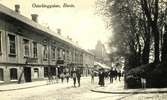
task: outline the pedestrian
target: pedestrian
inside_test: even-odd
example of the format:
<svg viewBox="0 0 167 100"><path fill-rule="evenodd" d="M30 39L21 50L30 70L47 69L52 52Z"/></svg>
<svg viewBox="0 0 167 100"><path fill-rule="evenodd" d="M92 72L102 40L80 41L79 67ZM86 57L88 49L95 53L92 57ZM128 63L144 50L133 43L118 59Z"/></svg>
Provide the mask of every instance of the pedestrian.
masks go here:
<svg viewBox="0 0 167 100"><path fill-rule="evenodd" d="M53 82L53 77L51 73L48 73L48 80L47 84L52 84Z"/></svg>
<svg viewBox="0 0 167 100"><path fill-rule="evenodd" d="M104 71L104 75L105 79L108 79L108 72L106 71Z"/></svg>
<svg viewBox="0 0 167 100"><path fill-rule="evenodd" d="M80 87L81 74L80 70L78 68L76 73L77 77L78 87Z"/></svg>
<svg viewBox="0 0 167 100"><path fill-rule="evenodd" d="M56 83L60 82L59 81L59 77L58 68L56 68L56 75L55 80L56 78Z"/></svg>
<svg viewBox="0 0 167 100"><path fill-rule="evenodd" d="M61 81L63 83L65 75L64 76L64 72L63 71L60 75Z"/></svg>
<svg viewBox="0 0 167 100"><path fill-rule="evenodd" d="M143 89L146 88L146 78L141 77L141 84Z"/></svg>
<svg viewBox="0 0 167 100"><path fill-rule="evenodd" d="M121 76L123 77L125 75L125 71L123 70L122 69Z"/></svg>
<svg viewBox="0 0 167 100"><path fill-rule="evenodd" d="M101 86L104 86L105 85L104 78L105 76L104 69L100 69L99 74L99 83L97 83Z"/></svg>
<svg viewBox="0 0 167 100"><path fill-rule="evenodd" d="M75 88L76 86L76 81L77 75L76 74L76 70L77 69L73 68L72 72L71 72L73 80L73 84Z"/></svg>
<svg viewBox="0 0 167 100"><path fill-rule="evenodd" d="M91 83L93 84L94 83L94 79L95 73L93 70L91 73Z"/></svg>
<svg viewBox="0 0 167 100"><path fill-rule="evenodd" d="M110 83L113 83L114 73L113 69L111 69L109 73L110 81Z"/></svg>
<svg viewBox="0 0 167 100"><path fill-rule="evenodd" d="M70 75L69 72L66 72L65 76L68 84L69 81L69 79Z"/></svg>
<svg viewBox="0 0 167 100"><path fill-rule="evenodd" d="M117 74L119 79L120 82L121 80L121 70L119 70Z"/></svg>
<svg viewBox="0 0 167 100"><path fill-rule="evenodd" d="M116 69L114 69L114 75L116 81L117 79L117 74L118 74Z"/></svg>

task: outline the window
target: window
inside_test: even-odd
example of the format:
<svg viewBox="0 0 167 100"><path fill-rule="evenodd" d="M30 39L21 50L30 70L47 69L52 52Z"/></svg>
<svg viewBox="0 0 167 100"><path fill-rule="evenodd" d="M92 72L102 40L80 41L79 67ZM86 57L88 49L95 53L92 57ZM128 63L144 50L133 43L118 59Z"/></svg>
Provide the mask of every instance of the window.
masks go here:
<svg viewBox="0 0 167 100"><path fill-rule="evenodd" d="M37 58L37 54L38 56L37 51L37 43L35 42L33 42L33 57L36 58Z"/></svg>
<svg viewBox="0 0 167 100"><path fill-rule="evenodd" d="M44 45L43 56L44 54L44 59L47 59L48 57L47 45Z"/></svg>
<svg viewBox="0 0 167 100"><path fill-rule="evenodd" d="M62 58L60 56L60 49L59 48L57 49L58 59Z"/></svg>
<svg viewBox="0 0 167 100"><path fill-rule="evenodd" d="M9 38L9 52L10 54L14 54L15 55L16 54L16 50L15 37L14 35L8 34Z"/></svg>
<svg viewBox="0 0 167 100"><path fill-rule="evenodd" d="M39 69L38 68L34 68L34 78L39 78Z"/></svg>
<svg viewBox="0 0 167 100"><path fill-rule="evenodd" d="M13 80L17 80L17 69L15 68L11 68L10 71L10 79Z"/></svg>
<svg viewBox="0 0 167 100"><path fill-rule="evenodd" d="M69 61L69 51L67 51L66 55L67 53L67 61Z"/></svg>
<svg viewBox="0 0 167 100"><path fill-rule="evenodd" d="M65 61L65 50L63 50L62 55L64 56L62 56Z"/></svg>
<svg viewBox="0 0 167 100"><path fill-rule="evenodd" d="M0 81L4 81L4 75L3 70L4 69L0 68Z"/></svg>
<svg viewBox="0 0 167 100"><path fill-rule="evenodd" d="M51 53L52 59L55 59L56 58L55 53L55 47L52 47L51 49Z"/></svg>
<svg viewBox="0 0 167 100"><path fill-rule="evenodd" d="M71 57L73 63L74 60L74 52L71 52Z"/></svg>
<svg viewBox="0 0 167 100"><path fill-rule="evenodd" d="M29 40L25 39L23 39L23 44L24 52L24 56L28 57L29 55L29 51L30 45L29 44Z"/></svg>

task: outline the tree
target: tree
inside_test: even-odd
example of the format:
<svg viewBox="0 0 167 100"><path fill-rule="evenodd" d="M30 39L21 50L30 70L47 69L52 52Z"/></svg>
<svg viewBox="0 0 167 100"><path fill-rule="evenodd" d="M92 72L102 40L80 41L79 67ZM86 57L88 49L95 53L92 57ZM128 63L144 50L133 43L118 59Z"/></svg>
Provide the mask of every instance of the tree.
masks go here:
<svg viewBox="0 0 167 100"><path fill-rule="evenodd" d="M112 55L117 56L123 56L126 60L125 71L127 75L125 75L125 79L126 81L125 83L129 84L129 79L130 83L136 83L132 85L134 86L138 86L138 82L136 81L136 77L139 78L143 75L143 76L148 78L149 79L148 83L150 84L150 87L162 87L167 86L166 82L167 80L163 77L161 76L167 76L166 71L167 73L166 63L167 65L167 24L166 20L167 10L167 1L165 0L108 0L105 2L102 0L98 0L104 2L99 2L99 5L103 5L97 7L101 7L101 12L108 19L107 22L107 26L108 28L113 30L113 35L110 40L110 44L111 48L116 48ZM126 77L129 75L136 76L131 78L131 79ZM152 59L153 59L153 63L148 62ZM159 82L165 84L158 85ZM132 82L131 81L132 79L134 81ZM160 58L161 55L161 60Z"/></svg>
<svg viewBox="0 0 167 100"><path fill-rule="evenodd" d="M144 47L145 49L144 48L145 51L150 51L146 49L147 48L149 48L150 42L149 44L150 36L147 34L149 36L146 38L144 38L144 32L148 34L148 31L145 32L143 25L145 25L145 26L145 29L147 29L147 24L146 26L145 23L146 22L143 18L142 20L143 14L143 13L140 8L141 8L136 1L122 0L108 0L107 4L105 5L107 6L105 10L106 10L105 14L103 15L106 15L111 18L110 23L112 24L108 24L112 26L114 34L112 40L110 44L111 46L115 46L116 49L117 47L117 54L119 54L127 58L129 58L128 63L129 61L129 66L135 67L141 64L142 64L142 50L143 46L146 43L142 41L146 41L148 45ZM146 52L143 53L145 56L146 54ZM149 56L149 52L148 53ZM125 52L126 51L128 52Z"/></svg>
<svg viewBox="0 0 167 100"><path fill-rule="evenodd" d="M154 50L155 55L155 59L154 62L156 63L160 62L159 55L159 33L158 22L157 24L158 20L159 7L158 3L159 5L159 0L140 0L142 9L144 12L148 21L148 25L151 27L152 31L151 31L153 35L154 39L154 46L155 52Z"/></svg>
<svg viewBox="0 0 167 100"><path fill-rule="evenodd" d="M98 5L102 5L100 6L101 13L107 17L107 26L108 28L112 28L114 34L111 42L111 46L115 46L120 53L122 50L123 52L118 54L126 55L127 57L127 52L124 52L124 51L128 51L128 53L132 56L133 54L134 58L139 62L136 65L146 64L150 62L149 61L150 51L151 45L154 45L154 60L155 64L160 62L160 54L160 50L162 46L163 34L164 34L163 27L164 29L165 11L166 7L165 4L165 0L107 0L105 3L104 0L99 0L99 1Z"/></svg>

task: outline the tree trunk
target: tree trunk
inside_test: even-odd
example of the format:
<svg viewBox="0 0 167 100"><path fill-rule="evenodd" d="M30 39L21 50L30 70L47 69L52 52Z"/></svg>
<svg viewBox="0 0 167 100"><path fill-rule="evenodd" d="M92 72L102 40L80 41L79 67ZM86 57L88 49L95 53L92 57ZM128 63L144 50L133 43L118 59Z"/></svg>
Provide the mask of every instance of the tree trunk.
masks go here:
<svg viewBox="0 0 167 100"><path fill-rule="evenodd" d="M149 23L150 23L150 28L151 26L153 36L154 38L154 51L155 49L154 54L155 58L154 56L155 60L154 58L154 63L159 63L160 59L159 61L159 30L157 25L158 19L158 14L159 8L158 6L159 0L155 0L152 4L150 1L146 0L141 0L141 5L144 12L147 18ZM154 8L154 12L151 12L151 7L148 5L155 5L153 6Z"/></svg>
<svg viewBox="0 0 167 100"><path fill-rule="evenodd" d="M142 64L148 64L149 63L149 59L150 47L150 37L148 38L147 39L145 43L142 55Z"/></svg>
<svg viewBox="0 0 167 100"><path fill-rule="evenodd" d="M146 17L144 16L143 15L144 20L144 24L143 22L144 27L145 35L144 33L145 38L146 38L144 42L144 46L142 54L142 64L148 64L149 62L150 46L151 35L151 31L150 24L152 24L148 21L146 21Z"/></svg>
<svg viewBox="0 0 167 100"><path fill-rule="evenodd" d="M165 25L165 33L163 37L163 41L162 48L161 56L162 62L163 62L167 63L167 25Z"/></svg>
<svg viewBox="0 0 167 100"><path fill-rule="evenodd" d="M154 54L155 58L154 56L155 60L154 58L154 63L159 63L160 62L159 55L159 33L157 24L154 22L153 22L151 26L152 26L152 32L154 36Z"/></svg>

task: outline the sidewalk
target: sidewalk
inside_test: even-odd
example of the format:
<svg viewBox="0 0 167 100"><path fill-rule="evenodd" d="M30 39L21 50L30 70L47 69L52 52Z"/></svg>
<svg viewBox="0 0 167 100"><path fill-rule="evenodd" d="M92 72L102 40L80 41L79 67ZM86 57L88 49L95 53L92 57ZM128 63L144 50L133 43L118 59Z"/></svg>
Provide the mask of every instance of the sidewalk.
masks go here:
<svg viewBox="0 0 167 100"><path fill-rule="evenodd" d="M25 83L17 84L17 83L2 85L0 85L0 92L3 91L9 91L21 89L31 88L36 87L47 85L47 80L42 80L44 81L38 81Z"/></svg>
<svg viewBox="0 0 167 100"><path fill-rule="evenodd" d="M54 82L55 83L52 83L48 84L48 80L37 81L25 83L18 84L16 83L12 84L0 85L0 92L5 91L9 91L23 89L31 88L43 86L48 85L57 85L59 87L64 87L66 84L63 84L65 83L66 83L66 80L63 81L65 82L63 83L62 84L60 78L58 83L57 84L55 79ZM87 79L89 80L89 77L82 77L82 79L86 80L84 79L88 80ZM73 82L71 81L70 80L68 85L72 85Z"/></svg>
<svg viewBox="0 0 167 100"><path fill-rule="evenodd" d="M110 84L107 79L106 83L107 83L105 87L101 87L99 86L94 89L91 90L91 91L100 93L104 93L119 94L141 94L156 93L167 93L167 88L154 88L140 89L124 89L124 82L122 78L122 81L119 82L118 80L115 81L114 79L114 83Z"/></svg>

